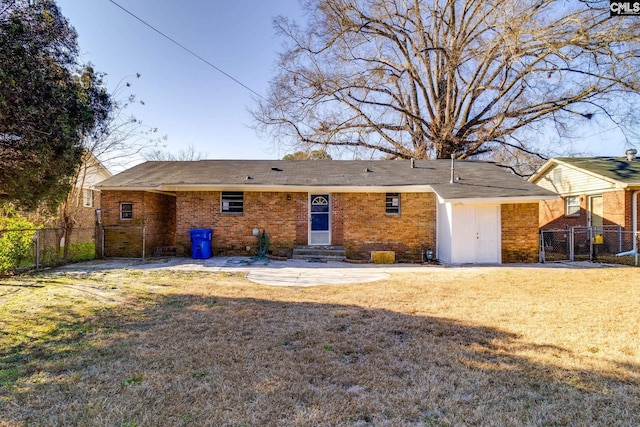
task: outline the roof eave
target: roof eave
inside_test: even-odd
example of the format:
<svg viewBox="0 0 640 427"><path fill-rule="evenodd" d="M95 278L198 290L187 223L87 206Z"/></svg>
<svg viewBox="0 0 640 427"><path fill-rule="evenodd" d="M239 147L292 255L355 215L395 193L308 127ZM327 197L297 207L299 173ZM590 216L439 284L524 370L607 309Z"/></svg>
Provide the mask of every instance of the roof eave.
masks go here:
<svg viewBox="0 0 640 427"><path fill-rule="evenodd" d="M174 184L172 185L161 185L156 187L112 186L96 186L96 188L102 191L160 191L164 192L215 191L248 191L271 192L317 192L340 193L389 192L434 192L430 185L414 185L362 186L343 186L319 185L315 186L305 185L282 185L260 184L219 184L215 185L207 184Z"/></svg>
<svg viewBox="0 0 640 427"><path fill-rule="evenodd" d="M210 185L172 185L163 186L163 190L170 191L248 191L275 192L318 192L341 193L376 192L432 192L431 186L425 185L392 185L382 186L378 185L374 186L363 186L317 185L285 185L263 184L223 184L214 186Z"/></svg>
<svg viewBox="0 0 640 427"><path fill-rule="evenodd" d="M530 182L535 183L545 175L551 167L552 164L561 165L573 169L615 185L617 189L624 189L635 184L629 183L597 173L585 168L580 167L568 162L563 161L558 159L552 158L540 168L541 169L528 179Z"/></svg>
<svg viewBox="0 0 640 427"><path fill-rule="evenodd" d="M532 176L528 178L528 181L532 183L537 184L537 181L543 177L554 164L558 164L558 162L555 158L551 158L544 163Z"/></svg>

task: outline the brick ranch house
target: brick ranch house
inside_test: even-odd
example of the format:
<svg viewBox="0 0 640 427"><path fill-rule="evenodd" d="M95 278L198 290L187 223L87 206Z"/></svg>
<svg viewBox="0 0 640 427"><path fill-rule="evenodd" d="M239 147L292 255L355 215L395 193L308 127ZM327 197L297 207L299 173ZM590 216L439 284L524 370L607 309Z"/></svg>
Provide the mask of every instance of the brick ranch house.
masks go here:
<svg viewBox="0 0 640 427"><path fill-rule="evenodd" d="M454 171L449 160L340 161L336 160L287 161L277 160L202 160L198 161L154 161L141 164L103 181L96 187L101 191L102 223L105 228L105 255L112 257L141 257L143 233L145 254L152 254L157 247L178 246L190 253L190 230L196 228L213 228L213 255L248 255L247 247L256 248L254 229L264 230L270 239L269 252L278 256L290 256L295 246L335 245L344 247L348 259L370 260L372 250L394 251L399 260L421 253L423 247L435 250L435 256L445 264L534 262L538 260L538 227L539 201L557 198L556 194L523 180L491 163L476 161L456 161Z"/></svg>
<svg viewBox="0 0 640 427"><path fill-rule="evenodd" d="M593 228L598 234L604 229L618 226L623 231L637 233L640 226L638 214L640 187L640 161L636 156L636 150L627 150L627 157L551 158L530 178L530 182L559 194L561 198L554 200L543 200L540 205L540 228L544 230L578 228Z"/></svg>
<svg viewBox="0 0 640 427"><path fill-rule="evenodd" d="M639 223L637 214L638 198L640 191L640 160L631 152L628 157L554 158L549 160L530 178L531 182L559 194L561 198L554 200L545 200L540 205L540 228L589 227L600 227L610 225L620 225L624 230L637 231Z"/></svg>

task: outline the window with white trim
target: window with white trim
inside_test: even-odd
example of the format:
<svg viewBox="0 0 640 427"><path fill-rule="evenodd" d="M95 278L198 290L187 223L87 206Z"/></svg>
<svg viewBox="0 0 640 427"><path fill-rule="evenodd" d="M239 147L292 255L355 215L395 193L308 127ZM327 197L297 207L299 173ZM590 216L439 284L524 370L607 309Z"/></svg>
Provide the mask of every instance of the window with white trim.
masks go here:
<svg viewBox="0 0 640 427"><path fill-rule="evenodd" d="M565 216L580 216L580 198L577 196L569 196L565 198Z"/></svg>
<svg viewBox="0 0 640 427"><path fill-rule="evenodd" d="M400 193L386 193L386 213L389 215L400 215Z"/></svg>
<svg viewBox="0 0 640 427"><path fill-rule="evenodd" d="M133 203L127 202L125 202L120 204L120 219L123 220L132 220L133 218Z"/></svg>
<svg viewBox="0 0 640 427"><path fill-rule="evenodd" d="M83 191L83 207L93 207L93 191L90 189L84 188Z"/></svg>
<svg viewBox="0 0 640 427"><path fill-rule="evenodd" d="M242 214L244 209L244 192L224 192L223 190L221 200L221 213L238 214Z"/></svg>

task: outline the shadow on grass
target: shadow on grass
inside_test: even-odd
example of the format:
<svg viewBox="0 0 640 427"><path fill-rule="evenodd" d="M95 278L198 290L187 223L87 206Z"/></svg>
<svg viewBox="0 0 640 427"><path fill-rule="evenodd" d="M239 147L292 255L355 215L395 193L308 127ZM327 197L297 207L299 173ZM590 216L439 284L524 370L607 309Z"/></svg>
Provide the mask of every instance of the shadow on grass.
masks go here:
<svg viewBox="0 0 640 427"><path fill-rule="evenodd" d="M142 306L120 307L117 312L95 313L94 317L59 323L59 328L71 333L1 352L4 369L20 370L20 366L29 366L2 388L0 418L17 425L128 425L299 426L563 425L640 425L640 366L633 364L613 364L608 372L572 365L573 352L567 348L523 342L512 333L443 318L416 316L359 306L210 296L175 295L145 300ZM558 363L543 362L556 358Z"/></svg>

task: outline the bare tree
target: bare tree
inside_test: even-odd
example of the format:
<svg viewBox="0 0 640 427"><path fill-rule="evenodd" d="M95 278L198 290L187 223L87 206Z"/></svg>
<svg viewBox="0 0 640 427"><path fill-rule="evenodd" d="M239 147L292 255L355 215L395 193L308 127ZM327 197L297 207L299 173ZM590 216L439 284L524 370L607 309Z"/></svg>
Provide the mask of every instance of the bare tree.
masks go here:
<svg viewBox="0 0 640 427"><path fill-rule="evenodd" d="M70 181L71 186L66 198L58 207L53 221L59 227L58 240L59 251L66 260L69 256L69 243L74 230L79 222L78 217L83 208L83 194L88 174L102 167L110 168L117 167L123 168L133 163L142 161L144 151L156 146L167 137L157 137L158 129L147 125L128 112L128 108L135 103L144 105L144 101L138 101L134 94L122 95L132 88L131 80L141 78L140 74L126 77L122 79L111 94L107 94L103 84L104 73L95 73L90 64L82 77L85 90L89 92L94 91L107 97L108 101L102 110L95 108L104 115L98 128L89 133L84 134L81 141L83 150L82 163L75 171Z"/></svg>
<svg viewBox="0 0 640 427"><path fill-rule="evenodd" d="M152 150L148 150L142 153L143 158L148 161L191 161L200 160L207 155L197 151L192 144L183 149L179 150L177 154L171 152L164 149L157 148Z"/></svg>
<svg viewBox="0 0 640 427"><path fill-rule="evenodd" d="M128 111L134 104L145 105L143 100L138 99L136 95L130 92L133 86L132 81L142 78L140 73L134 75L123 77L110 95L113 102L112 109L100 132L88 135L83 140L83 148L88 151L110 169L114 168L124 168L144 160L144 153L155 148L166 141L167 137L158 134L158 128L148 125ZM99 75L98 85L102 85L103 75Z"/></svg>
<svg viewBox="0 0 640 427"><path fill-rule="evenodd" d="M536 139L546 138L550 130L567 134L575 124L590 120L608 119L625 128L623 102L637 103L640 87L637 71L640 67L640 21L632 18L609 17L609 1L551 0L308 0L304 4L309 19L305 28L283 17L275 19L276 30L287 42L267 98L259 101L253 112L258 130L303 148L349 148L359 153L367 152L390 158L444 158L489 155L498 148L505 159L518 153L537 156Z"/></svg>

